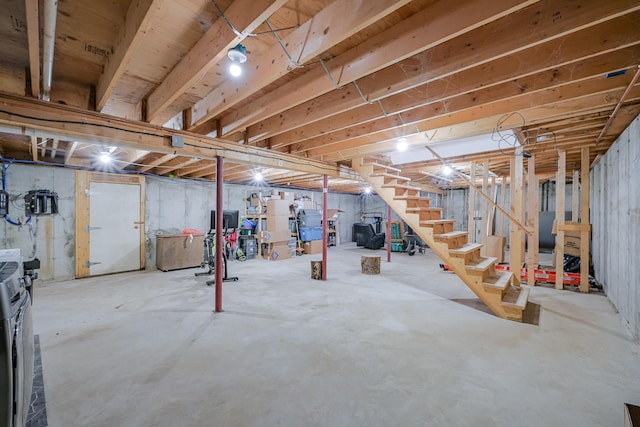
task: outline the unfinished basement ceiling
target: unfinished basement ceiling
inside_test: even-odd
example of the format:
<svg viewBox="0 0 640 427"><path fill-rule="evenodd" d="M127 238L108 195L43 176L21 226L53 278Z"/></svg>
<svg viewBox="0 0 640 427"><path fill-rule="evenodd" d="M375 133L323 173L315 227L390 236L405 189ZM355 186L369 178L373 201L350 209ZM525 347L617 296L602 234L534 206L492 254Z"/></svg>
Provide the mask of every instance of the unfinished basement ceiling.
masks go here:
<svg viewBox="0 0 640 427"><path fill-rule="evenodd" d="M500 141L496 150L454 156L446 160L464 172L472 160L488 160L491 172L506 176L516 148L504 134L515 135L524 149L535 155L537 173L555 173L558 149L567 150L567 169L579 169L580 147L589 146L592 159L604 152L640 111L640 87L634 78L640 61L640 1L558 1L478 0L474 1L214 0L0 0L4 12L0 18L0 152L4 158L48 162L77 166L93 166L97 154L108 146L117 160L116 169L203 180L215 180L215 153L226 156L225 181L236 183L249 183L255 170L262 171L268 184L320 188L320 172L329 171L331 189L356 193L363 185L347 170L353 158L365 157L390 162L398 139L404 136L412 150L482 134ZM441 167L439 159L401 164L402 173L428 189ZM248 59L239 78L230 77L228 50L240 42L246 47ZM186 138L186 148L173 148L169 136L173 134ZM47 102L47 71L52 68L50 98ZM55 15L55 38L50 22ZM123 126L130 138L121 137Z"/></svg>

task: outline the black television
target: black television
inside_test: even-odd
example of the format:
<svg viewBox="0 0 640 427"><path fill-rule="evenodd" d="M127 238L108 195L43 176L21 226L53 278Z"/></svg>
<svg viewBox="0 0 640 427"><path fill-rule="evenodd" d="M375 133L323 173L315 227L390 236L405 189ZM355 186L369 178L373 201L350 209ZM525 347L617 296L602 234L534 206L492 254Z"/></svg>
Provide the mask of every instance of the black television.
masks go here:
<svg viewBox="0 0 640 427"><path fill-rule="evenodd" d="M223 210L223 229L237 229L239 226L239 210ZM216 229L216 210L211 210L210 223L210 227L212 231Z"/></svg>

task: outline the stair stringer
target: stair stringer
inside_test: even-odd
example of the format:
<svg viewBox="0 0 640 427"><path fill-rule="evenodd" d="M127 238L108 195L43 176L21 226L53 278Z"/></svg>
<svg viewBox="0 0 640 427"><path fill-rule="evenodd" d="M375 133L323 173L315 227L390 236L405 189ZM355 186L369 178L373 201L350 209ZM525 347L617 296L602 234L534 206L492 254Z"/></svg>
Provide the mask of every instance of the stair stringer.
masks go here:
<svg viewBox="0 0 640 427"><path fill-rule="evenodd" d="M443 262L447 264L450 268L496 316L516 320L522 320L518 316L508 312L502 304L502 295L486 292L482 276L478 274L472 274L466 269L465 259L450 255L447 243L436 241L434 235L432 227L428 227L420 224L419 213L407 213L407 200L394 200L397 196L396 189L391 187L382 187L390 185L388 177L379 177L373 176L373 164L362 164L362 159L353 159L352 166L371 186L382 199L397 213ZM398 185L406 185L406 181L402 180Z"/></svg>

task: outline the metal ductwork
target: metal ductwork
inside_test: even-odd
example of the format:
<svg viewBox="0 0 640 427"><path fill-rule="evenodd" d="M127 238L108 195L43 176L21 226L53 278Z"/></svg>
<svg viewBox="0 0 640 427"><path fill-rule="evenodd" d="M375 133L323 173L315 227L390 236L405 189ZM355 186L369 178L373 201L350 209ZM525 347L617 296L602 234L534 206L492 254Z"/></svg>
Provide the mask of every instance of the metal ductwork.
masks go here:
<svg viewBox="0 0 640 427"><path fill-rule="evenodd" d="M42 88L41 99L49 101L52 82L52 77L56 31L56 24L58 0L43 0L43 38L42 71Z"/></svg>

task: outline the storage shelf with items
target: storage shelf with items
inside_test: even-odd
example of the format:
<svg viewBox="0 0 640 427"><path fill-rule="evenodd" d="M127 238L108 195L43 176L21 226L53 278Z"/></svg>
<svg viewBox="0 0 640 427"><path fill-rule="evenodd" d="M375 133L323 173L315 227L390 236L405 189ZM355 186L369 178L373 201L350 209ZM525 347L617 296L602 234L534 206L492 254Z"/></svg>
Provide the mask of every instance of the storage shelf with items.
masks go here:
<svg viewBox="0 0 640 427"><path fill-rule="evenodd" d="M404 241L404 223L401 221L392 221L391 226L391 240L390 238L391 246L391 252L405 252Z"/></svg>
<svg viewBox="0 0 640 427"><path fill-rule="evenodd" d="M338 246L340 242L339 235L339 229L338 214L344 211L337 209L327 209L327 219L326 223L328 235L327 240L327 246Z"/></svg>

